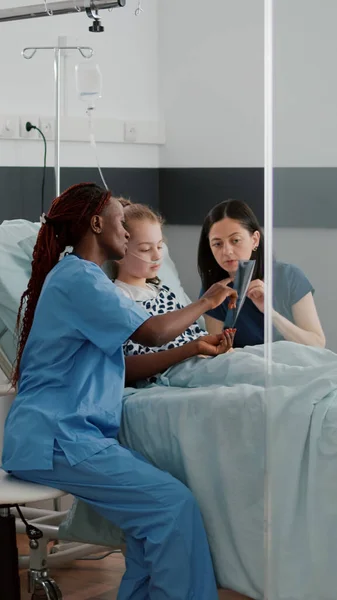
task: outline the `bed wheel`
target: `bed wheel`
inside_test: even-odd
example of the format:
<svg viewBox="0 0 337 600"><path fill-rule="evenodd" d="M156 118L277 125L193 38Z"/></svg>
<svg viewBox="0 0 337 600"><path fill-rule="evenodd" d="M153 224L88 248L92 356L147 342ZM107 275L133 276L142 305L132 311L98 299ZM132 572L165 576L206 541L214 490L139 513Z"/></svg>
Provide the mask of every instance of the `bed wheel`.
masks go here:
<svg viewBox="0 0 337 600"><path fill-rule="evenodd" d="M53 579L49 578L45 580L40 580L34 592L31 597L31 600L62 600L63 597L59 588Z"/></svg>

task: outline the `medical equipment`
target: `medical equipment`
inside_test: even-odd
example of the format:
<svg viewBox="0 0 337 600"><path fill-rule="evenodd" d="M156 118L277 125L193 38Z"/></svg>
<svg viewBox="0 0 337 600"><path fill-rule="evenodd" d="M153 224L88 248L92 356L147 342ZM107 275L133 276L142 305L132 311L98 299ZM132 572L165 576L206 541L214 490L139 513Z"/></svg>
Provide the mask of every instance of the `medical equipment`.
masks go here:
<svg viewBox="0 0 337 600"><path fill-rule="evenodd" d="M139 254L130 252L127 252L127 255L128 254L135 257L144 262L151 265L161 265L162 261L162 259L161 258L156 260L149 260L140 256Z"/></svg>
<svg viewBox="0 0 337 600"><path fill-rule="evenodd" d="M96 162L103 184L106 189L109 189L104 177L99 163L97 147L95 139L92 115L95 108L95 101L101 97L102 93L102 76L99 65L81 63L75 66L76 86L77 92L79 99L87 104L86 113L88 117L89 133L89 140L95 156Z"/></svg>
<svg viewBox="0 0 337 600"><path fill-rule="evenodd" d="M86 10L87 16L93 20L93 24L89 27L89 31L92 32L96 33L100 33L104 32L104 27L102 26L100 18L98 12L94 10L93 9L92 7L88 7Z"/></svg>
<svg viewBox="0 0 337 600"><path fill-rule="evenodd" d="M55 117L56 121L55 132L55 168L56 196L60 196L60 131L61 109L61 83L62 79L61 64L61 54L64 50L68 51L73 50L80 52L83 58L88 59L92 57L93 53L93 49L89 47L74 46L61 46L59 45L55 47L26 47L22 52L23 57L28 60L33 58L37 51L46 50L52 50L54 53L54 64L55 86Z"/></svg>
<svg viewBox="0 0 337 600"><path fill-rule="evenodd" d="M238 261L238 268L236 272L233 287L238 293L238 297L236 307L227 311L226 318L224 324L224 329L230 328L234 327L242 307L246 298L247 291L253 275L255 264L255 260L249 260L245 261Z"/></svg>
<svg viewBox="0 0 337 600"><path fill-rule="evenodd" d="M265 462L264 485L264 544L265 552L264 556L265 570L264 591L265 597L269 598L275 595L276 591L272 562L274 558L272 535L274 535L271 524L272 518L272 495L275 491L272 487L271 455L274 444L270 403L271 398L269 390L272 385L273 335L273 321L272 317L273 303L273 232L274 186L274 129L275 125L274 116L274 89L275 83L274 60L275 45L274 38L275 8L274 0L264 0L264 234L266 241L264 248L264 274L266 285L264 303L265 373L265 381L266 391L264 399L265 417Z"/></svg>
<svg viewBox="0 0 337 600"><path fill-rule="evenodd" d="M140 16L141 13L144 12L141 4L141 0L138 0L138 5L135 11L135 16Z"/></svg>
<svg viewBox="0 0 337 600"><path fill-rule="evenodd" d="M88 8L93 19L99 20L97 11L101 9L107 9L111 10L115 8L126 6L126 0L59 0L55 1L45 0L43 4L37 4L33 5L0 9L0 22L12 21L26 19L41 17L50 17L72 13L81 12L88 12ZM93 28L92 31L99 31Z"/></svg>
<svg viewBox="0 0 337 600"><path fill-rule="evenodd" d="M81 63L76 65L75 69L76 77L76 87L78 95L81 101L85 102L87 105L87 110L93 110L95 107L95 101L102 96L102 75L98 64L93 65L90 63Z"/></svg>

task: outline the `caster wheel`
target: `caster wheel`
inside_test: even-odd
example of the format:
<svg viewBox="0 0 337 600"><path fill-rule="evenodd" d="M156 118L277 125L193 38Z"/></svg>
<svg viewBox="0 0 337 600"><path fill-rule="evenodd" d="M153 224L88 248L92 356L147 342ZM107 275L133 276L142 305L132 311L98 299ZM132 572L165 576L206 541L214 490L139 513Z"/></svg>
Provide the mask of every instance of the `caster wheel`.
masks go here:
<svg viewBox="0 0 337 600"><path fill-rule="evenodd" d="M32 596L31 595L31 600L62 600L62 595L60 590L54 580L50 579L40 580L37 585Z"/></svg>

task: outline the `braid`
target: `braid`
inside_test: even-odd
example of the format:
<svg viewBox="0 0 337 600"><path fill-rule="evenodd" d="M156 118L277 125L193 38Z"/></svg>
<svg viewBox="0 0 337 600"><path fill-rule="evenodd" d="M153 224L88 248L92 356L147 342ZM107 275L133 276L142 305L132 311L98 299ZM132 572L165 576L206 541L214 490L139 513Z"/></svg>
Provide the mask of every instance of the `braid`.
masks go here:
<svg viewBox="0 0 337 600"><path fill-rule="evenodd" d="M45 222L41 226L33 252L31 276L26 290L21 298L17 319L17 330L18 336L17 355L12 377L13 387L17 384L19 377L21 358L31 329L38 300L45 280L48 274L58 262L61 254L67 246L76 246L87 230L92 216L101 212L111 197L111 192L104 190L93 183L81 183L69 188L53 201Z"/></svg>

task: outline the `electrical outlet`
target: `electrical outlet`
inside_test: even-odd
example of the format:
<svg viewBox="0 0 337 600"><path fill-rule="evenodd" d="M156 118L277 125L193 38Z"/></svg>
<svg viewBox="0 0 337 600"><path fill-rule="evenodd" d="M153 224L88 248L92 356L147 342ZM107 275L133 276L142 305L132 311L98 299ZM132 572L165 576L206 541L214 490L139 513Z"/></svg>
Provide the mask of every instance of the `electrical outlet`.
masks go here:
<svg viewBox="0 0 337 600"><path fill-rule="evenodd" d="M39 127L45 136L46 140L53 140L54 138L54 121L52 118L44 117L40 117L39 122Z"/></svg>
<svg viewBox="0 0 337 600"><path fill-rule="evenodd" d="M34 125L38 127L39 125L39 120L38 116L31 115L27 115L25 116L21 116L20 119L20 138L25 139L37 139L38 137L38 132L34 129L32 129L29 133L26 129L26 123L29 122L33 125Z"/></svg>
<svg viewBox="0 0 337 600"><path fill-rule="evenodd" d="M19 137L19 118L14 116L0 116L0 138L5 139L14 139Z"/></svg>
<svg viewBox="0 0 337 600"><path fill-rule="evenodd" d="M136 123L132 122L124 122L124 141L129 143L133 143L137 141L137 127Z"/></svg>

